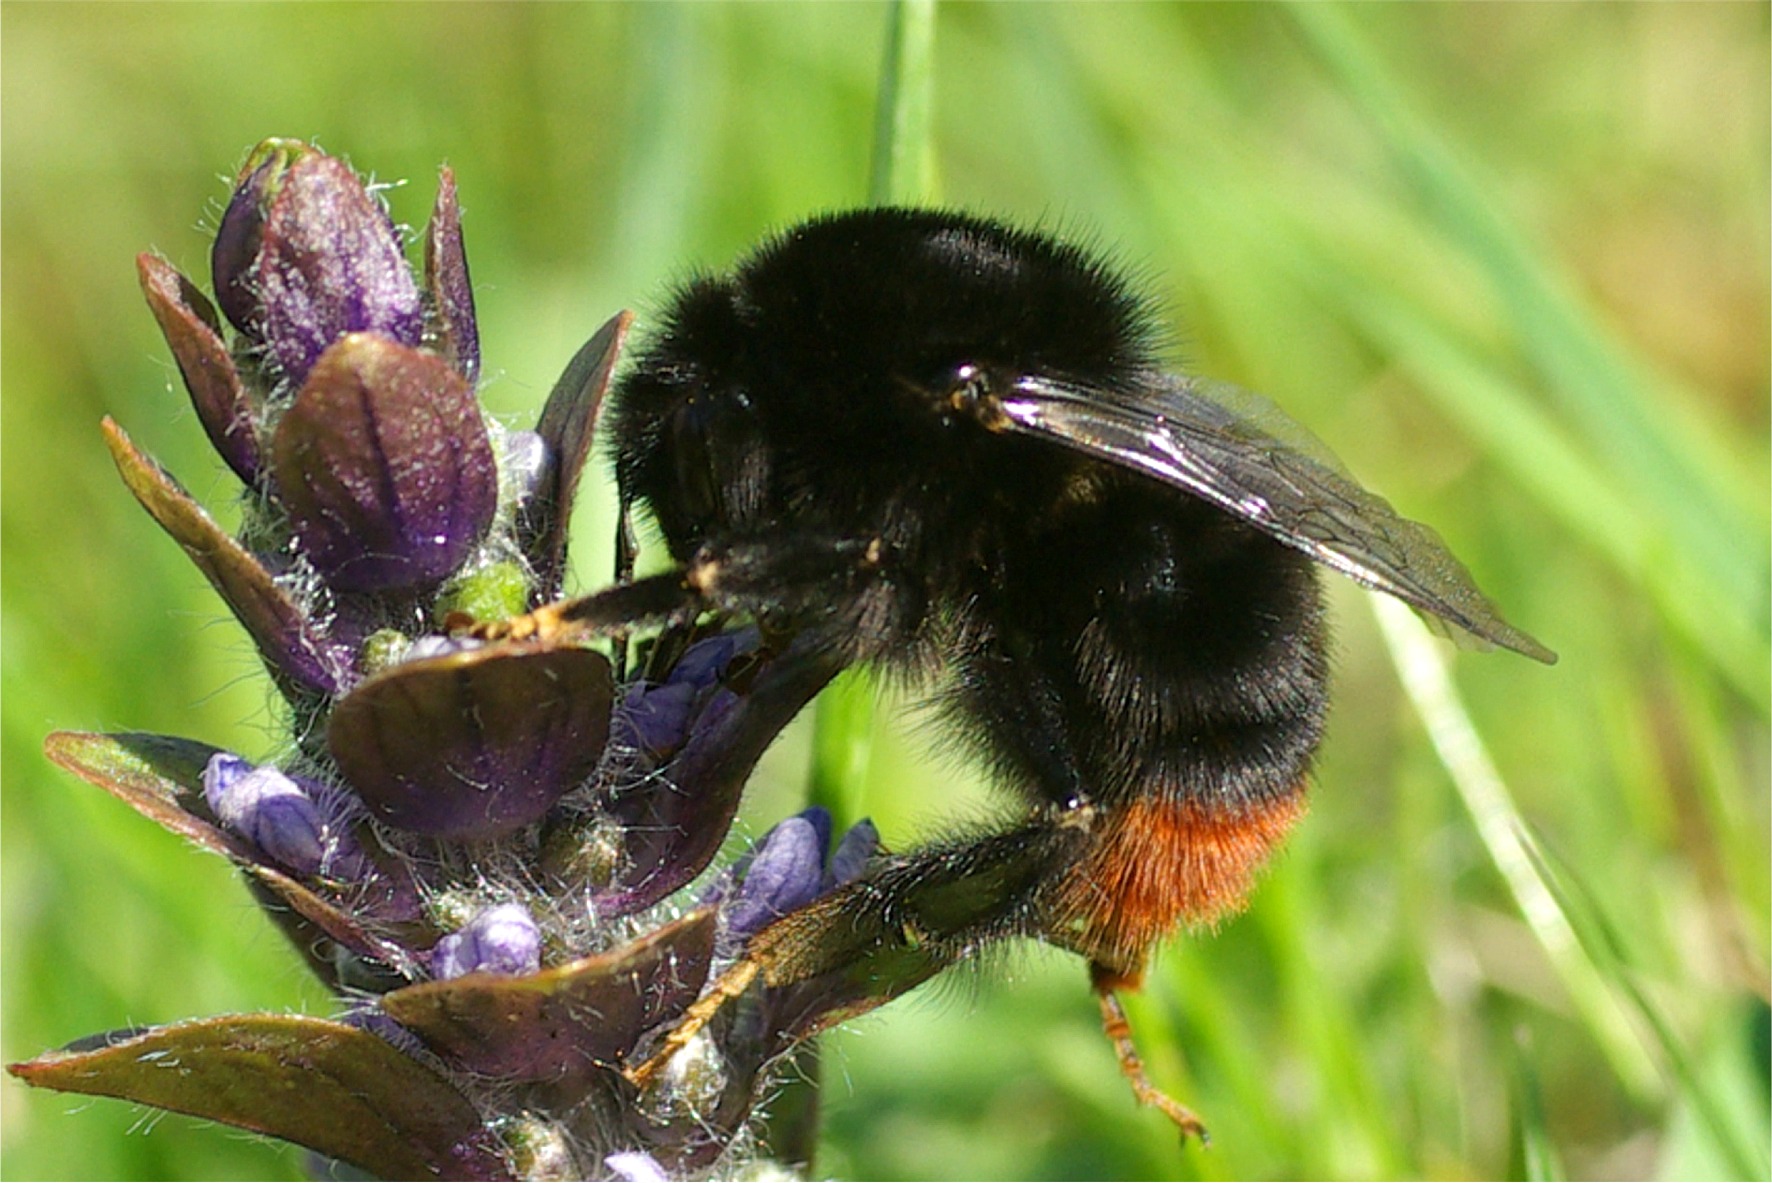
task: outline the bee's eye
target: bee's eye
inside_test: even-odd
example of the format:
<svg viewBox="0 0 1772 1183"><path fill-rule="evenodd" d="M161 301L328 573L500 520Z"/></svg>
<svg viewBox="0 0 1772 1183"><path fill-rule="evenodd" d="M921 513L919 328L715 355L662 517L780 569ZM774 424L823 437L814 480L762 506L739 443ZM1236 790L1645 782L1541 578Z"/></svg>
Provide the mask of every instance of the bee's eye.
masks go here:
<svg viewBox="0 0 1772 1183"><path fill-rule="evenodd" d="M947 382L947 401L955 410L974 415L980 403L988 397L991 383L985 369L972 363L963 363L952 370Z"/></svg>
<svg viewBox="0 0 1772 1183"><path fill-rule="evenodd" d="M1002 388L996 375L984 367L971 363L963 363L955 368L947 378L944 405L947 412L978 422L993 431L1001 430L1006 421L999 404L999 392Z"/></svg>

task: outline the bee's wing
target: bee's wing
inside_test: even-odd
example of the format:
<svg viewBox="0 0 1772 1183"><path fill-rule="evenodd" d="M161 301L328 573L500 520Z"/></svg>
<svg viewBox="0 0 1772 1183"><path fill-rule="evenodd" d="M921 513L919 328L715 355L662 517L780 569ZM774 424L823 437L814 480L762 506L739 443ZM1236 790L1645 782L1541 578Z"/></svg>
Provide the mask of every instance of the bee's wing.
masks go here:
<svg viewBox="0 0 1772 1183"><path fill-rule="evenodd" d="M1026 377L996 401L1002 429L1052 439L1069 448L1148 475L1204 499L1363 584L1388 593L1462 631L1549 664L1557 655L1531 637L1507 623L1435 532L1396 513L1387 501L1359 486L1324 447L1264 400L1231 385L1174 377L1155 389L1129 394Z"/></svg>

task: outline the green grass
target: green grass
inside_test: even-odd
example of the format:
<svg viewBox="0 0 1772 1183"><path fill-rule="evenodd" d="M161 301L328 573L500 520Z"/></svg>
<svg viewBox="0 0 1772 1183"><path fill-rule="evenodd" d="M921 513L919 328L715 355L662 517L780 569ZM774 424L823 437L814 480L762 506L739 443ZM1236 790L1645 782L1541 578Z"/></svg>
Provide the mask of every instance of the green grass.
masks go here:
<svg viewBox="0 0 1772 1183"><path fill-rule="evenodd" d="M1359 592L1335 586L1340 691L1310 815L1242 918L1171 943L1131 1011L1155 1078L1209 1118L1213 1148L1180 1150L1162 1119L1131 1107L1074 958L1034 948L1004 951L827 1039L825 1174L866 1178L1765 1177L1768 1130L1768 292L1768 26L1763 4L1627 6L953 6L938 10L922 111L878 100L887 10L873 6L31 6L0 7L3 138L3 749L0 836L5 1058L14 1060L95 1030L208 1012L328 1006L228 872L44 763L40 738L56 726L159 730L264 753L273 741L268 691L236 626L116 481L95 426L109 412L214 506L231 499L134 284L133 254L154 247L200 278L227 171L265 135L306 136L389 179L397 216L421 222L441 160L459 175L494 409L526 424L577 344L618 307L655 312L666 283L814 210L921 193L1110 244L1167 300L1187 367L1264 391L1329 442L1361 479L1442 532L1508 614L1562 653L1554 669L1398 634L1399 660L1446 664L1450 681L1423 723ZM6 1178L296 1177L300 1155L229 1132L120 1105L0 1087ZM992 798L895 700L866 729L871 755L826 734L827 767L866 768L839 801L874 815L896 847ZM759 828L800 799L809 747L804 733L771 761L752 819ZM577 519L579 585L607 576L608 487L595 486ZM892 117L899 174L881 189L874 129Z"/></svg>

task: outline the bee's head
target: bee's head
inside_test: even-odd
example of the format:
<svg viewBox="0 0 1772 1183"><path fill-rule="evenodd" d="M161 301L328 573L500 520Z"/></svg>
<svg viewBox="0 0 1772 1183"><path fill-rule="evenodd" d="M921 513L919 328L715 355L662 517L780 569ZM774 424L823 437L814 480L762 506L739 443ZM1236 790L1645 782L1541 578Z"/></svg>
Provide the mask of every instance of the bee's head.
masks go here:
<svg viewBox="0 0 1772 1183"><path fill-rule="evenodd" d="M992 457L1015 469L1026 441L979 450L980 433L1004 428L1000 401L1029 379L1107 390L1137 386L1153 368L1152 316L1120 275L1083 250L1044 235L953 212L881 207L813 219L767 242L727 275L697 277L679 290L661 332L618 392L617 431L633 457L650 455L650 442L724 440L720 455L746 453L734 440L765 442L771 462L799 474L817 469L820 484L849 480L849 470L901 472L907 457L956 453L985 484L1005 479ZM672 471L706 465L677 459Z"/></svg>

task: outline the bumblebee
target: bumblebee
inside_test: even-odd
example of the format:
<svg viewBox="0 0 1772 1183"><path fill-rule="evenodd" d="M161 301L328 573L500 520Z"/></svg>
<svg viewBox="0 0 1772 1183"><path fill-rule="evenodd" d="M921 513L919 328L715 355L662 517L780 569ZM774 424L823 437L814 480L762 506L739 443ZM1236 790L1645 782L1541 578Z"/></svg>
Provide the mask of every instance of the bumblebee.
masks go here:
<svg viewBox="0 0 1772 1183"><path fill-rule="evenodd" d="M1197 1119L1146 1082L1115 993L1138 987L1151 947L1181 925L1208 922L1241 905L1258 870L1299 817L1329 698L1329 641L1317 572L1328 566L1479 639L1549 663L1555 654L1504 620L1437 536L1356 483L1318 443L1253 394L1164 369L1153 308L1117 270L1072 243L977 216L877 207L813 219L766 242L726 274L695 277L678 290L661 327L614 390L605 423L624 506L649 510L678 568L607 594L544 609L549 627L606 627L706 610L744 615L841 665L868 664L929 688L952 728L1026 808L1017 825L884 858L867 875L757 934L743 958L630 1077L644 1082L721 1006L759 976L772 986L848 971L883 957L920 957L931 972L1005 936L1037 937L1085 956L1120 1061L1140 1097L1197 1132Z"/></svg>

